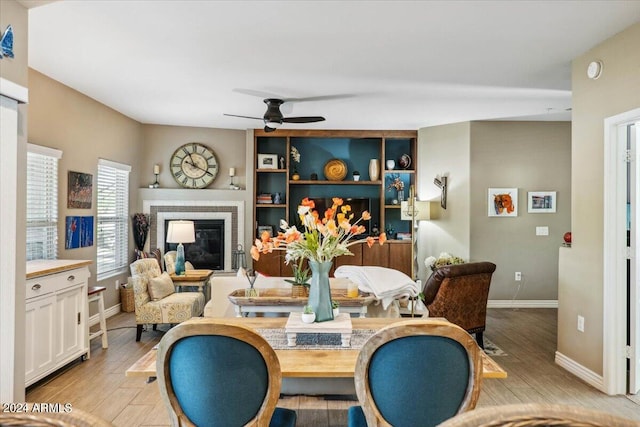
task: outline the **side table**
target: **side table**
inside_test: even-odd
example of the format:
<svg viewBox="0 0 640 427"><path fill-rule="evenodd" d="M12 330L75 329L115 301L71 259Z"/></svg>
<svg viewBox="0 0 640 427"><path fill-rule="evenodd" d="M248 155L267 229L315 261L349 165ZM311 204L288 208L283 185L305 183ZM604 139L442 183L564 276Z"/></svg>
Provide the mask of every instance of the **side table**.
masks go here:
<svg viewBox="0 0 640 427"><path fill-rule="evenodd" d="M199 269L197 270L186 270L184 275L176 275L175 273L170 275L171 278L177 288L188 287L198 287L198 291L204 294L205 298L205 303L210 300L210 278L213 276L214 270Z"/></svg>

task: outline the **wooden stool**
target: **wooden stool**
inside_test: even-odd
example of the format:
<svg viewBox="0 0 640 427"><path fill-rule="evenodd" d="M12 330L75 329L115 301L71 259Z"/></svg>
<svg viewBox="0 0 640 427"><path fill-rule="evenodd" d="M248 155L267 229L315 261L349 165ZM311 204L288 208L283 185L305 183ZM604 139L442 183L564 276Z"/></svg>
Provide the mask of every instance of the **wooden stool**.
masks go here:
<svg viewBox="0 0 640 427"><path fill-rule="evenodd" d="M106 322L104 310L104 306L103 293L106 289L106 287L95 286L88 288L88 303L96 301L98 302L98 310L99 316L100 330L93 332L89 332L89 347L87 355L87 359L91 358L90 357L90 341L95 338L102 336L102 348L104 349L108 348L108 343Z"/></svg>

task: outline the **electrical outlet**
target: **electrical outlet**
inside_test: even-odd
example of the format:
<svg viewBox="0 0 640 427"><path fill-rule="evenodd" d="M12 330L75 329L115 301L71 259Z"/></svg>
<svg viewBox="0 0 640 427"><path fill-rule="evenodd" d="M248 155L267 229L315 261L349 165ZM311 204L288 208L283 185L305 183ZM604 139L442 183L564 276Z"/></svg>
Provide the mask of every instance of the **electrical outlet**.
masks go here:
<svg viewBox="0 0 640 427"><path fill-rule="evenodd" d="M120 287L120 280L115 280L115 288L117 291Z"/></svg>
<svg viewBox="0 0 640 427"><path fill-rule="evenodd" d="M584 332L584 322L585 320L583 316L579 315L577 317L577 330L581 332Z"/></svg>
<svg viewBox="0 0 640 427"><path fill-rule="evenodd" d="M522 279L522 273L520 272L515 272L515 281L521 281Z"/></svg>

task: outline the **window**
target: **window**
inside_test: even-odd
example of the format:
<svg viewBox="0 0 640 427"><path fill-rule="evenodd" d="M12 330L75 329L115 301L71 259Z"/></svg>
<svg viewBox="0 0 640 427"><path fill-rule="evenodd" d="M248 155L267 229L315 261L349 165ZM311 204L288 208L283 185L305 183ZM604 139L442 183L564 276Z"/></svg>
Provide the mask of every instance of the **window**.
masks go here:
<svg viewBox="0 0 640 427"><path fill-rule="evenodd" d="M129 178L130 166L102 159L98 160L97 186L97 279L101 280L119 273L128 266L128 216Z"/></svg>
<svg viewBox="0 0 640 427"><path fill-rule="evenodd" d="M26 220L26 260L41 259L57 259L58 200L58 161L62 156L62 151L32 144L27 144L27 174L26 195L27 199Z"/></svg>

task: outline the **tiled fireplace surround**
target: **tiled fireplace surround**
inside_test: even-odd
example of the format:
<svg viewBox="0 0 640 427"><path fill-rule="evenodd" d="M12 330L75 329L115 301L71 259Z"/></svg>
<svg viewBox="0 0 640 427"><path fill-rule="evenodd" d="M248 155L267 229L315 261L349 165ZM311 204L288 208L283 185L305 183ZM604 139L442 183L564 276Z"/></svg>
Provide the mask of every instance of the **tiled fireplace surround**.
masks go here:
<svg viewBox="0 0 640 427"><path fill-rule="evenodd" d="M144 200L143 205L144 212L150 214L149 248L160 248L164 254L165 233L164 226L166 220L188 220L211 219L224 221L224 272L232 272L232 253L239 243L244 241L244 232L245 214L243 201L195 201L173 200Z"/></svg>

